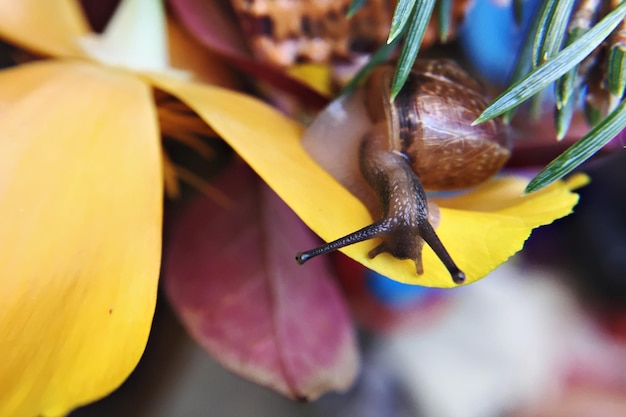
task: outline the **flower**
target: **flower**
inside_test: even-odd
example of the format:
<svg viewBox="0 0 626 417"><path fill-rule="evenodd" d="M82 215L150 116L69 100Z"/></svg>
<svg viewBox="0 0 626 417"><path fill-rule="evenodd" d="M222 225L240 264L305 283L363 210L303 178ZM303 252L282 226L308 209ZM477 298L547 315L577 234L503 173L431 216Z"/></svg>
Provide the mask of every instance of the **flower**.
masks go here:
<svg viewBox="0 0 626 417"><path fill-rule="evenodd" d="M0 416L65 415L70 409L108 394L126 378L138 362L147 341L155 305L161 253L163 165L158 122L151 84L140 73L123 68L123 55L115 65L104 65L91 57L75 41L90 34L77 3L69 1L30 1L20 2L0 1L0 34L6 40L53 59L23 64L0 72L0 144L1 162L0 221L0 281L2 301L0 350L5 359L0 367ZM161 51L156 50L147 60L149 70L168 70ZM126 16L137 3L126 2ZM156 44L164 38L150 39Z"/></svg>
<svg viewBox="0 0 626 417"><path fill-rule="evenodd" d="M91 35L76 2L69 0L0 0L0 37L50 59L23 64L0 72L0 226L0 321L2 364L0 368L0 416L65 415L70 409L104 396L118 386L134 368L145 347L154 310L160 263L164 171L172 170L161 149L159 124L152 90L162 90L180 99L221 136L314 231L327 240L355 229L371 220L365 208L311 159L299 143L303 127L255 98L223 88L194 81L168 66L161 4L152 0L124 0L103 36ZM505 179L442 205L442 220L438 232L454 258L472 265L467 270L468 282L476 281L519 249L532 228L569 213L576 200L571 183L559 183L546 191L525 197L510 194L514 180ZM424 255L425 277L417 277L409 264L383 256L369 261L364 243L343 250L359 262L399 281L432 286L450 286L449 277L427 249ZM154 25L137 29L138 21ZM484 205L486 195L496 200ZM137 47L148 54L139 57Z"/></svg>

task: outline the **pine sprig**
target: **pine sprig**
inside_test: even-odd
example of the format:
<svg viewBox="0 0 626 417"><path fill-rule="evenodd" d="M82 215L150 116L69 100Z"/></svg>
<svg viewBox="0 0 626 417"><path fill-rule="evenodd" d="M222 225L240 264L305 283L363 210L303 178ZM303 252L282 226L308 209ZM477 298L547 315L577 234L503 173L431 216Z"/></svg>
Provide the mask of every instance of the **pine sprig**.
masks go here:
<svg viewBox="0 0 626 417"><path fill-rule="evenodd" d="M509 87L487 107L475 123L483 122L513 109L574 69L579 63L608 38L615 28L622 23L626 15L626 2L623 2L589 30L556 54L546 60L535 68L523 78ZM621 131L626 128L626 117L623 113L623 97L617 100L617 109L582 138L573 146L546 167L530 183L527 191L535 191L544 187L575 169Z"/></svg>
<svg viewBox="0 0 626 417"><path fill-rule="evenodd" d="M508 88L490 104L475 122L475 124L483 122L498 116L511 109L518 106L562 76L573 67L579 63L604 41L626 15L626 3L622 3L619 7L610 13L590 30L550 59L538 66L522 79Z"/></svg>
<svg viewBox="0 0 626 417"><path fill-rule="evenodd" d="M520 51L510 86L490 104L474 123L479 123L501 115L509 121L515 109L527 100L541 93L546 87L555 82L555 96L556 100L555 121L558 139L564 136L578 100L586 92L585 79L579 77L580 63L601 45L605 45L611 35L607 57L605 77L607 87L610 93L609 114L600 118L599 122L580 140L541 171L529 184L527 192L535 191L562 177L576 168L626 127L626 111L624 107L624 91L626 87L626 0L611 1L612 10L596 23L584 27L575 11L604 0L545 0L537 13L524 46ZM400 92L417 57L422 40L434 9L437 2L440 39L445 41L448 31L451 12L451 0L414 0L398 0L390 30L388 44L375 55L379 58L389 52L389 44L404 41L392 84L392 99ZM514 0L515 16L520 19L523 0ZM351 13L367 0L352 0ZM600 10L594 6L589 10Z"/></svg>

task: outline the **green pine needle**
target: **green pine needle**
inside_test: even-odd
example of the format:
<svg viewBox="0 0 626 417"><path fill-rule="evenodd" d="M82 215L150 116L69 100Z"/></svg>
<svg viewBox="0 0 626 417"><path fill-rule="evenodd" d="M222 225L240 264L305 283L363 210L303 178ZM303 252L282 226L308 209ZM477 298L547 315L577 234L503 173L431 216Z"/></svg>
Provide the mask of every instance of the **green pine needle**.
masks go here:
<svg viewBox="0 0 626 417"><path fill-rule="evenodd" d="M552 58L537 67L521 80L508 88L490 104L473 124L477 124L498 116L518 106L523 102L536 94L563 75L590 54L596 47L601 44L626 15L626 2L623 2L580 38L562 50Z"/></svg>
<svg viewBox="0 0 626 417"><path fill-rule="evenodd" d="M593 155L623 130L626 129L626 101L622 101L611 114L599 123L582 138L564 152L549 164L541 171L537 175L527 186L525 192L530 193L538 190L563 177L568 174Z"/></svg>
<svg viewBox="0 0 626 417"><path fill-rule="evenodd" d="M555 90L556 94L555 99L557 108L559 108L571 100L570 96L574 94L578 76L578 65L575 65L557 81L556 89ZM582 35L588 31L588 28L575 28L570 34L567 39L566 46L568 46L577 41Z"/></svg>
<svg viewBox="0 0 626 417"><path fill-rule="evenodd" d="M539 52L539 62L543 62L553 56L561 49L572 10L574 5L574 0L561 0L563 1L558 1L551 13L551 18L547 25Z"/></svg>
<svg viewBox="0 0 626 417"><path fill-rule="evenodd" d="M564 102L560 107L557 107L555 114L555 123L557 140L562 140L565 136L569 128L575 112L577 102L577 98L576 94L570 94L568 101Z"/></svg>
<svg viewBox="0 0 626 417"><path fill-rule="evenodd" d="M452 6L453 0L439 0L438 7L438 15L439 37L440 41L444 43L447 42L450 29L450 21L452 13Z"/></svg>
<svg viewBox="0 0 626 417"><path fill-rule="evenodd" d="M512 84L522 79L532 67L532 58L534 54L533 45L536 34L539 30L539 23L540 19L536 18L533 21L531 26L528 31L521 48L518 53L515 66L511 75L510 83ZM515 109L511 109L503 114L503 121L508 124L512 119L515 113ZM520 9L518 12L521 13L522 4L515 7Z"/></svg>
<svg viewBox="0 0 626 417"><path fill-rule="evenodd" d="M417 0L413 11L413 15L405 37L405 42L399 58L397 66L392 83L391 94L392 101L403 87L417 57L420 45L434 8L435 0Z"/></svg>
<svg viewBox="0 0 626 417"><path fill-rule="evenodd" d="M346 14L348 18L352 18L357 11L364 5L367 0L352 0L350 5Z"/></svg>
<svg viewBox="0 0 626 417"><path fill-rule="evenodd" d="M387 44L390 44L404 33L407 26L411 20L412 13L417 2L417 0L399 0L396 7L392 20Z"/></svg>
<svg viewBox="0 0 626 417"><path fill-rule="evenodd" d="M533 53L532 56L532 65L534 68L546 60L542 57L543 47L553 17L554 11L557 1L555 0L547 0L542 3L535 20L536 24L532 48Z"/></svg>
<svg viewBox="0 0 626 417"><path fill-rule="evenodd" d="M619 98L623 96L626 84L626 45L620 44L616 44L611 47L609 55L607 77L609 90L612 95Z"/></svg>

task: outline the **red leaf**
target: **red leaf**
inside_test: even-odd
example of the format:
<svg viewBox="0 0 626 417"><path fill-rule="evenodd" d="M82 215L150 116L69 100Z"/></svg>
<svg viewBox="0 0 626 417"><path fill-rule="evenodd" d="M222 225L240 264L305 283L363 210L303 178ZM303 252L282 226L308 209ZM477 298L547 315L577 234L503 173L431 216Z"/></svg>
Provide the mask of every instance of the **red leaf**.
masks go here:
<svg viewBox="0 0 626 417"><path fill-rule="evenodd" d="M195 199L181 216L173 232L165 267L165 289L173 306L192 337L224 366L260 384L270 387L291 398L314 399L325 392L346 389L353 381L357 368L358 357L352 328L344 302L324 260L302 266L297 265L293 257L297 249L316 246L316 242L302 222L265 184L259 181L247 168L240 167L229 171L217 185L232 199L231 207L224 208L205 198Z"/></svg>
<svg viewBox="0 0 626 417"><path fill-rule="evenodd" d="M247 48L235 16L223 0L170 0L169 2L183 26L187 30L202 44L209 49L221 55L241 71L253 77L264 81L272 86L297 97L303 103L312 109L320 109L328 105L328 99L307 85L287 75L282 69L254 59Z"/></svg>

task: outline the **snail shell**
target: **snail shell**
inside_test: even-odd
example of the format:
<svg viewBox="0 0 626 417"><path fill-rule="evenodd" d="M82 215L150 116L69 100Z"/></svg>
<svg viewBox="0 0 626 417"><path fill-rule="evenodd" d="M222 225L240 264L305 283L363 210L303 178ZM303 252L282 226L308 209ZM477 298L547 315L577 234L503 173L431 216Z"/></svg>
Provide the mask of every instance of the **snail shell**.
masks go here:
<svg viewBox="0 0 626 417"><path fill-rule="evenodd" d="M510 156L510 145L501 121L497 118L472 127L472 122L483 112L489 101L482 86L451 60L419 60L415 65L404 87L392 103L389 98L394 69L388 66L377 69L366 87L366 104L372 123L385 122L390 130L388 136L390 149L400 151L411 158L413 169L426 189L437 190L453 190L466 188L482 183L494 175L504 164Z"/></svg>
<svg viewBox="0 0 626 417"><path fill-rule="evenodd" d="M510 145L502 123L497 119L475 126L471 125L489 103L482 86L451 60L418 60L405 85L394 101L390 101L390 88L394 69L388 66L377 68L366 84L352 94L338 98L317 118L304 135L303 145L316 161L366 204L373 216L383 218L361 230L316 249L298 254L297 260L302 263L314 256L357 242L378 237L383 242L369 253L371 257L387 251L399 259L414 259L418 275L422 273L421 252L424 241L429 244L449 270L455 282L463 282L465 276L453 261L434 231L436 220L431 215L436 211L428 201L424 189L449 190L465 188L477 185L491 177L504 165L510 154Z"/></svg>

